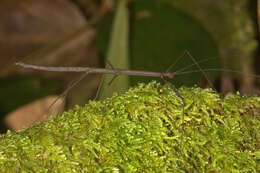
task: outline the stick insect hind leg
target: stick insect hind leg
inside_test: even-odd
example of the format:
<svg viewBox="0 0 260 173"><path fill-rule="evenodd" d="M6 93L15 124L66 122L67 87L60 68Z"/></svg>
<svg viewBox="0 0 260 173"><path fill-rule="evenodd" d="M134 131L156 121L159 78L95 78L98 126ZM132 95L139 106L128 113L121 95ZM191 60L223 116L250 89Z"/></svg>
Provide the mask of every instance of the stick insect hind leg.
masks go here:
<svg viewBox="0 0 260 173"><path fill-rule="evenodd" d="M170 87L180 99L181 100L183 105L182 106L182 115L181 119L182 123L182 127L180 139L180 149L181 155L183 152L183 144L184 128L184 121L185 109L186 103L184 98L179 92L173 84L166 80L165 80L163 75L162 74L160 78L166 83L166 84L170 86ZM186 50L167 68L166 73L167 73L175 66L178 61L186 55L193 61L194 65L198 67L199 71L201 71L212 88L215 90L215 89L212 83L205 72L203 70L200 66L199 64L191 54L188 50ZM172 73L172 76L169 76L169 78L173 78L177 71Z"/></svg>
<svg viewBox="0 0 260 173"><path fill-rule="evenodd" d="M74 87L81 81L89 74L87 70L86 72L82 74L79 78L71 82L65 90L51 103L43 114L43 115L39 116L37 119L32 122L32 124L34 124L38 122L42 117L42 116L48 113L54 104L56 104L59 99L63 99L63 102L65 98L70 90Z"/></svg>
<svg viewBox="0 0 260 173"><path fill-rule="evenodd" d="M96 94L95 98L94 99L94 100L98 100L97 99L99 96L99 94L101 90L102 86L104 82L104 75L106 74L103 74L100 81ZM108 82L108 86L109 88L112 83L116 78L117 76L118 78L119 74L115 74L112 79ZM104 104L103 113L102 120L103 122L106 110L106 105L107 105L105 100L104 99ZM109 60L106 61L106 66L108 66L113 70L115 70L113 66Z"/></svg>
<svg viewBox="0 0 260 173"><path fill-rule="evenodd" d="M89 73L89 72L87 69L80 77L76 79L71 82L70 83L64 91L51 103L42 115L40 115L37 119L32 122L32 124L39 122L42 117L43 116L49 113L49 112L53 106L57 103L59 99L63 99L63 103L69 91L85 78ZM97 91L95 98L92 100L96 100L97 99L100 92L101 87L103 83L104 77L104 75L103 74L99 85ZM111 84L118 75L115 75L108 84L109 87ZM108 65L113 69L114 69L112 65L109 61L107 61L107 65ZM104 103L105 104L104 107L103 115L104 115L106 107L106 104Z"/></svg>

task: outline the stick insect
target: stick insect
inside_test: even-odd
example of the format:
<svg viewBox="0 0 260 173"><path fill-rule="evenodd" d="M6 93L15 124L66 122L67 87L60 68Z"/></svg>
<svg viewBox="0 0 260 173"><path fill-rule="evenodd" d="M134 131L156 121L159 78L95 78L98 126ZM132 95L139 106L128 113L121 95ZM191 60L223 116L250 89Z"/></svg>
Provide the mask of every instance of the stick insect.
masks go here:
<svg viewBox="0 0 260 173"><path fill-rule="evenodd" d="M60 98L66 95L70 89L74 87L76 85L84 78L89 74L114 74L114 78L108 83L111 83L115 78L116 77L120 75L139 76L145 76L161 78L165 83L171 87L171 88L180 99L182 103L182 118L181 116L182 127L180 139L180 150L182 154L182 148L184 129L184 121L185 109L184 111L185 105L186 105L185 100L182 96L178 91L174 85L167 80L168 79L174 78L175 75L184 74L194 72L202 72L209 84L214 88L212 83L209 79L204 69L201 68L199 64L195 59L190 53L189 51L185 50L168 68L165 72L142 71L136 70L134 70L114 69L112 65L109 63L111 69L106 68L84 67L50 67L28 64L20 62L15 63L15 64L24 68L28 68L38 70L44 71L59 72L79 72L84 73L80 78L71 84L50 106L50 107ZM193 62L193 64L184 68L179 71L171 72L170 71L175 64L183 57L186 55L187 55L189 56ZM242 73L242 72L226 69L206 69L206 71L224 71L229 72ZM183 71L193 65L198 66L198 70L188 71ZM259 76L255 75L250 75L252 76L260 78Z"/></svg>

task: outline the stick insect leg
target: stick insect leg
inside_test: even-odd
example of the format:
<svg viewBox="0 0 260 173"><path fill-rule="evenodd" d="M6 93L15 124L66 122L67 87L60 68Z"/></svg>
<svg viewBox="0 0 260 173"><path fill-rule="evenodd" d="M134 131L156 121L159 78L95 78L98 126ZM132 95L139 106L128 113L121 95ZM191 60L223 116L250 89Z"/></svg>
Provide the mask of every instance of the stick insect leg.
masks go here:
<svg viewBox="0 0 260 173"><path fill-rule="evenodd" d="M98 96L101 89L102 85L104 81L104 75L102 75L102 78L100 83L98 89L96 96L94 100L96 100L96 99ZM112 79L108 82L108 85L109 87L118 75L117 73L116 75L114 75ZM116 71L113 66L108 59L106 63L108 67L109 65L110 67L110 68ZM103 117L103 119L105 114L106 108L106 102L104 102Z"/></svg>
<svg viewBox="0 0 260 173"><path fill-rule="evenodd" d="M104 81L104 75L102 75L101 80L98 87L96 95L94 99L95 100L98 98L102 85ZM102 123L103 121L106 109L106 103L104 100L104 106L102 116L103 114L102 119Z"/></svg>
<svg viewBox="0 0 260 173"><path fill-rule="evenodd" d="M184 54L187 54L192 60L199 69L203 74L205 77L207 81L211 87L212 88L215 90L216 90L214 87L213 83L212 82L209 78L208 76L198 63L188 50L183 51L186 53Z"/></svg>
<svg viewBox="0 0 260 173"><path fill-rule="evenodd" d="M104 75L102 75L100 82L98 86L97 92L95 98L92 100L96 100L98 98L102 85L104 81Z"/></svg>
<svg viewBox="0 0 260 173"><path fill-rule="evenodd" d="M112 64L111 64L109 60L107 60L107 63L111 68L112 69L116 71L117 72L116 75L114 75L112 79L108 82L108 86L110 86L115 79L115 78L119 76L119 72L118 74L117 70L115 70Z"/></svg>
<svg viewBox="0 0 260 173"><path fill-rule="evenodd" d="M69 85L66 89L66 90L61 93L63 94L61 94L49 105L47 109L44 113L43 115L47 114L50 110L53 105L57 103L58 100L62 98L65 99L66 96L69 91L75 86L83 79L88 75L88 71L85 72L85 73L80 76L77 80L71 82L71 84L69 84ZM40 119L42 116L38 117L33 123L33 124L40 120Z"/></svg>
<svg viewBox="0 0 260 173"><path fill-rule="evenodd" d="M201 72L202 72L206 79L209 83L211 86L211 87L215 89L212 83L209 79L207 75L203 70L195 59L190 53L188 50L185 50L173 63L169 66L166 72L169 72L172 67L183 57L186 55L188 55L196 66L198 67ZM174 85L173 85L168 81L163 78L163 76L160 77L172 88L172 89L181 100L183 104L182 109L182 129L180 143L180 149L182 154L182 151L183 135L184 133L184 109L186 104L184 99L175 87Z"/></svg>
<svg viewBox="0 0 260 173"><path fill-rule="evenodd" d="M215 89L212 83L209 79L207 75L203 70L195 59L190 53L188 50L185 50L173 63L169 66L166 72L169 72L172 67L183 57L186 55L188 55L190 57L194 64L195 65L198 67L199 71L201 71L212 88ZM175 87L174 85L173 85L168 81L163 78L163 76L160 77L172 88L172 89L181 100L183 104L182 109L182 129L180 143L180 149L182 154L182 151L183 135L184 133L184 109L186 104L184 99Z"/></svg>
<svg viewBox="0 0 260 173"><path fill-rule="evenodd" d="M182 58L186 55L188 55L191 60L193 61L194 65L196 65L198 67L199 71L203 72L202 73L205 77L211 88L214 88L212 89L216 90L212 82L209 78L207 74L205 72L201 67L199 64L191 54L188 50L184 50L184 52L171 64L168 68L166 72L169 72L172 67ZM174 76L175 71L173 74Z"/></svg>
<svg viewBox="0 0 260 173"><path fill-rule="evenodd" d="M185 57L183 56L187 53L185 51L175 60L174 60L172 64L167 68L166 72L168 72L172 69L170 68L173 68L179 60L183 57Z"/></svg>
<svg viewBox="0 0 260 173"><path fill-rule="evenodd" d="M115 78L117 77L118 75L114 75L113 78L111 79L108 84L108 87L110 87L111 84L111 85ZM103 121L106 110L106 101L104 101L103 118L102 121ZM103 81L102 81L103 84ZM100 85L101 86L101 85ZM101 88L101 87L100 88Z"/></svg>
<svg viewBox="0 0 260 173"><path fill-rule="evenodd" d="M100 84L99 84L96 96L94 100L96 100L98 96L101 89L102 85L104 81L104 75L102 75L102 78ZM106 65L106 66L110 66L110 68L116 71L113 66L110 62L111 61L107 60ZM115 75L110 81L108 84L108 86L109 84L110 86L113 81L118 75Z"/></svg>
<svg viewBox="0 0 260 173"><path fill-rule="evenodd" d="M109 60L105 60L108 62L106 62L108 66L109 64L110 68L114 70L114 68L110 61Z"/></svg>
<svg viewBox="0 0 260 173"><path fill-rule="evenodd" d="M178 91L175 86L168 81L166 80L162 77L161 78L162 80L171 87L171 88L175 93L181 100L183 105L182 106L182 121L181 119L182 123L182 127L180 139L180 151L182 155L182 145L183 141L184 127L184 110L186 103L184 99L180 93Z"/></svg>

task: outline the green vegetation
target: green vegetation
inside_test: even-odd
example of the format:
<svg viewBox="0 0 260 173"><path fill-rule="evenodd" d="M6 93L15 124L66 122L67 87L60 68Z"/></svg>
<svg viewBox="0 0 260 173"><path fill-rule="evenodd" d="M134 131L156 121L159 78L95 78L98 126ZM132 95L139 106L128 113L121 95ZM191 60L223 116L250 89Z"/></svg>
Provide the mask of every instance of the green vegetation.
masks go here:
<svg viewBox="0 0 260 173"><path fill-rule="evenodd" d="M77 106L73 109L58 116L50 118L48 122L39 124L27 129L16 132L10 132L0 137L0 172L99 172L212 172L260 172L260 98L252 96L227 95L223 98L210 89L190 88L183 87L178 90L186 100L185 113L185 127L183 145L183 155L180 151L181 119L182 102L168 86L162 86L155 81L146 85L141 84L122 95L116 95L103 101L90 102L83 107ZM106 105L104 110L104 102Z"/></svg>

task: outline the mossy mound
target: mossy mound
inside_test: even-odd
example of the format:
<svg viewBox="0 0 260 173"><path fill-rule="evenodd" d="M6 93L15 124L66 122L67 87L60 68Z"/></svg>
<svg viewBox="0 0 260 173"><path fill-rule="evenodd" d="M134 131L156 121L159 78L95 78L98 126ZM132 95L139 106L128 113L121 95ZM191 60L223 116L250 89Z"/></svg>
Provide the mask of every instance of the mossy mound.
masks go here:
<svg viewBox="0 0 260 173"><path fill-rule="evenodd" d="M27 129L16 132L10 132L0 137L0 172L86 172L216 172L260 172L260 98L251 96L229 95L222 98L212 90L206 89L181 87L179 91L186 101L185 112L185 126L183 140L182 152L180 152L180 137L182 133L181 119L182 113L182 103L179 97L167 86L162 86L158 83L152 82L147 85L141 84L122 95L116 95L101 102L91 102L83 107L76 106L75 108L56 117L51 117L48 122L39 124Z"/></svg>

